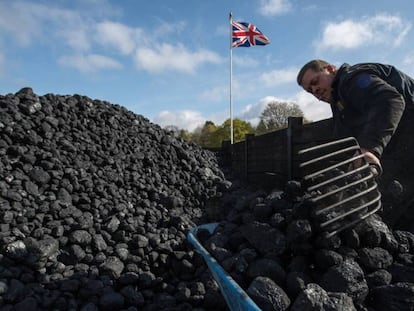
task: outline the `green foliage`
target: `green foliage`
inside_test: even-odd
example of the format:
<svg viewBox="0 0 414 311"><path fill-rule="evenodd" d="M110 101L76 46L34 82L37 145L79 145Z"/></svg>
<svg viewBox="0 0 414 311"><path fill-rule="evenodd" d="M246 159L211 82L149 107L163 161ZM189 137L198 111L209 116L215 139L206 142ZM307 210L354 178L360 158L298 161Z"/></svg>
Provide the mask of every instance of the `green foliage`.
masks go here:
<svg viewBox="0 0 414 311"><path fill-rule="evenodd" d="M217 128L215 124L211 121L206 121L204 125L201 129L199 143L202 146L208 148L216 147L215 145L214 138L214 134L217 130Z"/></svg>
<svg viewBox="0 0 414 311"><path fill-rule="evenodd" d="M187 141L190 141L196 143L205 148L219 148L224 140L230 140L230 119L227 119L221 126L217 126L211 121L206 121L204 125L195 129L191 134L187 131L183 130L178 131L180 137L181 137ZM245 135L254 133L255 131L250 123L236 118L237 119L233 119L233 128L234 142L244 141ZM168 127L169 130L174 130L170 127Z"/></svg>
<svg viewBox="0 0 414 311"><path fill-rule="evenodd" d="M282 129L287 127L289 117L303 117L303 113L299 106L295 103L281 102L274 101L269 103L260 115L260 120L255 129L249 122L237 118L233 119L233 127L234 143L244 141L247 134L261 135L271 131ZM174 131L178 135L187 141L193 142L205 148L217 148L221 147L223 141L230 141L231 123L230 119L227 119L222 125L218 126L211 121L206 121L203 126L197 127L192 133L185 130L180 130L175 126L167 126L168 130ZM305 118L303 122L308 122Z"/></svg>
<svg viewBox="0 0 414 311"><path fill-rule="evenodd" d="M256 135L260 135L264 134L268 132L267 128L263 120L260 120L256 128L255 133Z"/></svg>
<svg viewBox="0 0 414 311"><path fill-rule="evenodd" d="M216 131L212 134L210 142L210 146L201 145L204 147L221 147L223 141L228 140L232 140L230 139L231 127L231 122L228 118L222 125L216 128ZM249 122L244 121L236 118L237 119L233 119L233 134L234 142L238 142L244 140L246 134L254 133L254 129Z"/></svg>
<svg viewBox="0 0 414 311"><path fill-rule="evenodd" d="M245 140L246 134L254 134L254 129L250 123L237 118L233 120L233 135L234 143ZM215 134L216 138L215 137L215 142L221 146L222 141L226 140L230 140L231 126L231 120L227 119L217 130Z"/></svg>
<svg viewBox="0 0 414 311"><path fill-rule="evenodd" d="M234 143L245 140L246 133L247 134L254 134L254 129L250 123L237 118L233 120L233 133ZM226 132L228 132L229 138L230 140L230 119L229 119L224 122L223 126Z"/></svg>
<svg viewBox="0 0 414 311"><path fill-rule="evenodd" d="M179 132L179 136L185 140L187 141L191 141L191 133L189 131L182 129Z"/></svg>

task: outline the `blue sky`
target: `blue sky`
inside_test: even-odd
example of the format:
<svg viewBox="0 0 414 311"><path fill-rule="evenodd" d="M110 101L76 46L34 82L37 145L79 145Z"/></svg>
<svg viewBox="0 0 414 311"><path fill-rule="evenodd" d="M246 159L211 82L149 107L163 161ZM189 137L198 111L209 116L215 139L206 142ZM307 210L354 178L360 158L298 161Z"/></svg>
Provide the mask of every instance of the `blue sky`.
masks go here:
<svg viewBox="0 0 414 311"><path fill-rule="evenodd" d="M207 120L220 124L229 117L230 30L228 16L231 10L234 20L249 22L257 26L271 41L270 45L233 48L233 116L256 124L261 112L269 101L276 100L298 103L306 117L314 121L330 117L329 105L318 101L298 87L295 80L297 72L304 63L314 58L321 58L336 64L366 62L381 62L393 64L414 77L414 33L412 22L414 2L406 0L351 0L343 1L321 0L317 1L301 0L68 0L0 0L0 94L16 93L22 87L30 86L38 96L50 93L62 95L78 94L120 105L162 126L173 125L192 131Z"/></svg>

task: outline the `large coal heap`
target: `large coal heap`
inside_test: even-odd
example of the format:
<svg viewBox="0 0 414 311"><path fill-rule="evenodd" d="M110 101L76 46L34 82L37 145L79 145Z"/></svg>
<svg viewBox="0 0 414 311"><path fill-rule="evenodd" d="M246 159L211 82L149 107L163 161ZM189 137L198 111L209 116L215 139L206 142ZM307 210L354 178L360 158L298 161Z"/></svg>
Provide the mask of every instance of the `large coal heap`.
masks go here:
<svg viewBox="0 0 414 311"><path fill-rule="evenodd" d="M141 310L146 311L229 310L203 259L186 240L188 229L198 224L219 220L221 224L213 235L200 234L199 239L222 266L263 310L320 310L397 311L414 309L414 233L389 228L378 215L371 216L356 226L330 238L320 237L308 214L307 195L298 181L289 181L284 190L276 189L269 192L245 187L237 180L228 181L214 154L182 139L120 106L78 95L68 96L49 94L39 97L28 87L14 94L0 96L0 311L55 310Z"/></svg>
<svg viewBox="0 0 414 311"><path fill-rule="evenodd" d="M262 310L279 311L317 310L324 311L391 311L414 310L414 233L390 228L381 218L380 213L371 215L353 227L345 230L336 235L329 236L319 231L309 214L311 205L307 199L310 193L303 192L301 185L298 181L289 181L284 191L277 190L269 193L260 191L247 195L232 193L233 200L228 200L229 213L211 235L205 230L199 230L198 239L223 268L247 293Z"/></svg>
<svg viewBox="0 0 414 311"><path fill-rule="evenodd" d="M171 310L175 307L179 310L192 309L208 291L201 282L190 282L194 269L192 261L194 254L185 242L187 230L202 217L205 204L209 199L220 196L230 183L226 181L214 154L182 139L120 106L78 95L68 96L49 94L42 96L35 95L31 88L25 88L14 94L0 96L0 299L0 310ZM213 295L218 291L212 286Z"/></svg>

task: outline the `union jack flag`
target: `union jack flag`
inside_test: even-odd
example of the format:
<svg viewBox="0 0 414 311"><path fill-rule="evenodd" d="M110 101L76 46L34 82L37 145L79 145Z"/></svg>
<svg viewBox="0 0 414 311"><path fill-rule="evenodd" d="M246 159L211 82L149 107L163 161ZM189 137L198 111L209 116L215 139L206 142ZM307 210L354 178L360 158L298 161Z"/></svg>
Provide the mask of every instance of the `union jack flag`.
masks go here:
<svg viewBox="0 0 414 311"><path fill-rule="evenodd" d="M232 29L232 48L237 47L248 47L256 45L265 45L270 43L270 41L255 25L245 22L241 22L231 21Z"/></svg>

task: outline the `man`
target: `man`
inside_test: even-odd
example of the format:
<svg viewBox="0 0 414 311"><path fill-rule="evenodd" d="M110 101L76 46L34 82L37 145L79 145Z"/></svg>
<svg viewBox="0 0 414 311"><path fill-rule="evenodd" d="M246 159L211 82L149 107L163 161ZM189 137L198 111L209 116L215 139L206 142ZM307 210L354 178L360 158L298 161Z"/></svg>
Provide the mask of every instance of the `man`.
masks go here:
<svg viewBox="0 0 414 311"><path fill-rule="evenodd" d="M330 104L333 114L336 134L342 136L352 136L356 138L367 161L377 167L377 172L382 170L380 160L383 153L397 129L401 121L414 111L414 79L390 65L375 63L364 63L353 65L344 64L338 68L324 60L312 60L303 66L297 77L298 84L317 98Z"/></svg>

